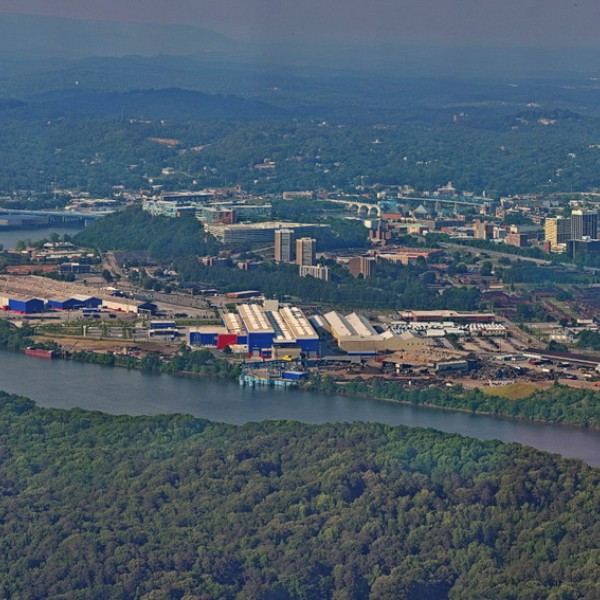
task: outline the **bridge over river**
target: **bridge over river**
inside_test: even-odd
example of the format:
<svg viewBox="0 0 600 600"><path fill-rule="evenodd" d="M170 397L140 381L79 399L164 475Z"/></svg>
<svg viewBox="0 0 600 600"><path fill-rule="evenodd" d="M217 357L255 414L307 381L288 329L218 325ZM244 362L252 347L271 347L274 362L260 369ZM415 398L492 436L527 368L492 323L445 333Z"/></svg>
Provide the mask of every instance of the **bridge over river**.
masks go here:
<svg viewBox="0 0 600 600"><path fill-rule="evenodd" d="M37 217L47 219L47 224L64 224L77 223L79 224L99 219L109 214L109 212L97 213L78 212L74 211L45 210L29 210L21 209L17 210L7 209L0 209L0 218L7 217Z"/></svg>
<svg viewBox="0 0 600 600"><path fill-rule="evenodd" d="M473 197L473 199L462 197L433 196L429 197L400 197L389 200L400 204L404 202L417 202L421 204L434 203L437 211L441 208L451 206L456 211L458 208L467 206L479 208L486 203L491 201L486 198ZM328 199L321 200L323 201L343 205L350 211L357 212L359 215L369 217L381 217L383 210L379 204L366 202L361 199Z"/></svg>

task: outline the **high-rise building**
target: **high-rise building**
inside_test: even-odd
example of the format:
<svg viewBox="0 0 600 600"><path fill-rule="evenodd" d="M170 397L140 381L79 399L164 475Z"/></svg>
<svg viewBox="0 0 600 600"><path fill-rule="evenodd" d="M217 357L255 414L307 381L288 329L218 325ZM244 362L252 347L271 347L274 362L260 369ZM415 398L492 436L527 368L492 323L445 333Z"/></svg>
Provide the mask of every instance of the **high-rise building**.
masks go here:
<svg viewBox="0 0 600 600"><path fill-rule="evenodd" d="M293 246L294 238L294 231L290 229L277 229L274 233L275 248L274 253L275 261L279 263L288 263L293 262L294 256L293 257L294 244Z"/></svg>
<svg viewBox="0 0 600 600"><path fill-rule="evenodd" d="M550 243L552 248L567 243L571 238L571 219L560 216L545 219L544 224L544 239Z"/></svg>
<svg viewBox="0 0 600 600"><path fill-rule="evenodd" d="M570 240L567 244L567 252L569 256L574 257L584 255L600 256L600 240L587 238L582 240Z"/></svg>
<svg viewBox="0 0 600 600"><path fill-rule="evenodd" d="M296 263L300 266L312 266L315 264L316 256L316 241L314 238L304 237L296 240Z"/></svg>
<svg viewBox="0 0 600 600"><path fill-rule="evenodd" d="M348 268L350 272L355 278L361 276L364 278L370 277L372 272L372 267L376 260L372 257L364 256L358 256L356 257L352 257L348 262Z"/></svg>
<svg viewBox="0 0 600 600"><path fill-rule="evenodd" d="M598 215L596 211L573 210L571 214L571 240L580 240L585 238L598 239Z"/></svg>

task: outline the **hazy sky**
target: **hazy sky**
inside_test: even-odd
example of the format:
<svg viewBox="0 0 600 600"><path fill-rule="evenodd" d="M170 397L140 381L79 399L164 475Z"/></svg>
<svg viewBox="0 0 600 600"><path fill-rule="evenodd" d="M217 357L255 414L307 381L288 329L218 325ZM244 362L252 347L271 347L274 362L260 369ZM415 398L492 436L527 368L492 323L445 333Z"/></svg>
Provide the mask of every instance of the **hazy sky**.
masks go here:
<svg viewBox="0 0 600 600"><path fill-rule="evenodd" d="M236 37L253 38L315 38L367 42L390 41L469 45L550 46L583 45L600 46L600 0L277 0L0 0L0 12L18 12L80 18L185 23L211 28Z"/></svg>

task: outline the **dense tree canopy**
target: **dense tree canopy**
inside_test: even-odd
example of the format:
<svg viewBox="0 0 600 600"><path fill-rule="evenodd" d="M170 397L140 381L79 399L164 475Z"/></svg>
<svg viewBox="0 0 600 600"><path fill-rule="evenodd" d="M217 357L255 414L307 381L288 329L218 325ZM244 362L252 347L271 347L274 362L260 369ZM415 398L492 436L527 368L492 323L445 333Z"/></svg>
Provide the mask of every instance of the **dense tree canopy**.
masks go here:
<svg viewBox="0 0 600 600"><path fill-rule="evenodd" d="M590 348L596 351L600 350L600 334L597 332L589 330L583 330L579 335L577 342L577 347L582 348Z"/></svg>
<svg viewBox="0 0 600 600"><path fill-rule="evenodd" d="M274 110L266 118L243 119L244 111L211 112L208 120L199 115L197 106L185 98L180 110L173 112L173 90L156 90L141 95L139 109L122 117L109 112L103 115L101 104L107 94L91 91L84 96L70 98L67 104L58 92L54 103L0 107L0 142L12 150L5 169L0 172L0 190L9 193L19 189L45 193L54 186L108 195L115 184L137 189L147 186L149 178L168 189L239 184L255 192L280 192L286 189L350 189L358 183L391 185L408 183L421 190L431 190L451 180L461 189L493 195L539 191L588 190L599 184L597 143L600 121L597 117L568 114L563 111L505 113L499 106L487 106L473 114L473 106L462 106L471 116L458 119L461 109L460 101L452 107L415 106L409 112L391 96L391 111L378 111L374 118L361 102L352 107L352 116L338 107L314 108L308 116L306 109ZM256 169L267 157L276 164L273 169ZM316 101L309 91L299 101L307 106ZM88 111L75 109L82 101L93 104ZM154 115L150 119L141 117L144 106ZM164 166L174 169L167 177L161 173ZM222 97L213 97L213 104L224 103ZM189 92L181 89L175 95L190 96ZM155 140L174 140L170 144Z"/></svg>
<svg viewBox="0 0 600 600"><path fill-rule="evenodd" d="M574 388L556 384L547 389L534 391L529 395L517 401L513 399L493 394L492 389L487 394L478 389L465 390L461 386L443 387L434 386L417 389L391 381L376 378L366 381L359 378L338 385L331 377L313 376L305 386L309 389L321 392L355 395L373 398L380 398L413 404L499 415L516 418L596 428L600 428L600 393L594 390Z"/></svg>
<svg viewBox="0 0 600 600"><path fill-rule="evenodd" d="M0 551L0 594L7 598L168 598L295 599L308 598L389 599L574 598L595 599L600 594L598 552L599 470L516 445L479 441L427 430L369 424L309 426L291 422L256 423L238 427L210 423L184 416L120 417L86 412L39 409L30 401L3 393L0 398Z"/></svg>
<svg viewBox="0 0 600 600"><path fill-rule="evenodd" d="M0 348L11 349L22 349L31 344L32 340L30 336L33 334L33 330L30 326L26 325L18 327L6 320L0 318Z"/></svg>
<svg viewBox="0 0 600 600"><path fill-rule="evenodd" d="M215 251L219 245L213 238L204 234L199 222L194 219L170 219L166 217L154 217L136 207L112 214L99 221L91 224L75 237L78 243L102 250L143 250L155 258L168 260L188 256L205 255Z"/></svg>

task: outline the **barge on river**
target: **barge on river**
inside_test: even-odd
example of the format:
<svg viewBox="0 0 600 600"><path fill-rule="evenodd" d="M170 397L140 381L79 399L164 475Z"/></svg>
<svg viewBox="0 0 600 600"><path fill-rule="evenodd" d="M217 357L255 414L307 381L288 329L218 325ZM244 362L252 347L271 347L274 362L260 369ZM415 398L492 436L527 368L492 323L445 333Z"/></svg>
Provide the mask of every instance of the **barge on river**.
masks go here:
<svg viewBox="0 0 600 600"><path fill-rule="evenodd" d="M40 348L30 347L25 348L25 354L28 356L38 357L39 358L52 359L58 357L57 353L53 350L49 350Z"/></svg>

